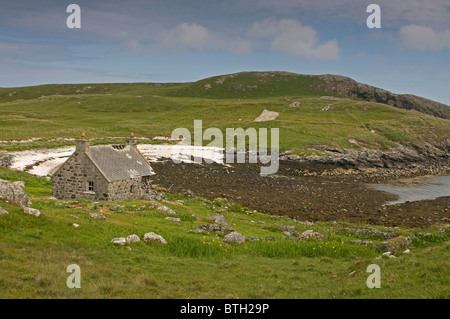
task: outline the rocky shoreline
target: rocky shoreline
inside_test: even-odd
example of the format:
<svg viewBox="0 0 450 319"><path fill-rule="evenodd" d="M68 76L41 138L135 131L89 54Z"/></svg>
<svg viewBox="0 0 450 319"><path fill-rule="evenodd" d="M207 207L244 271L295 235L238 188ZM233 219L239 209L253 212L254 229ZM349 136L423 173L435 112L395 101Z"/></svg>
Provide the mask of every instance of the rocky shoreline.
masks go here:
<svg viewBox="0 0 450 319"><path fill-rule="evenodd" d="M434 200L425 200L386 206L385 202L397 199L395 195L372 189L366 184L381 183L404 178L450 173L450 139L438 144L425 143L408 147L400 146L384 152L377 150L342 150L320 145L321 150L330 155L301 157L287 152L280 154L279 169L276 175L263 176L259 174L260 166L256 164L230 164L225 167L219 164L175 164L169 159L151 164L156 172L153 182L157 185L169 189L174 192L198 195L212 200L219 197L232 199L240 204L269 214L286 215L301 221L325 221L336 220L388 226L421 227L450 222L450 197L441 197Z"/></svg>
<svg viewBox="0 0 450 319"><path fill-rule="evenodd" d="M413 144L407 147L402 145L385 151L370 149L355 150L353 149L341 149L324 145L319 145L309 149L316 150L330 154L328 155L315 155L303 157L287 152L280 154L280 161L284 162L288 167L290 163L295 163L298 168L289 174L299 176L323 176L352 175L359 179L363 179L369 182L383 182L387 180L402 178L414 177L426 175L445 174L450 172L450 138L439 143L433 143Z"/></svg>

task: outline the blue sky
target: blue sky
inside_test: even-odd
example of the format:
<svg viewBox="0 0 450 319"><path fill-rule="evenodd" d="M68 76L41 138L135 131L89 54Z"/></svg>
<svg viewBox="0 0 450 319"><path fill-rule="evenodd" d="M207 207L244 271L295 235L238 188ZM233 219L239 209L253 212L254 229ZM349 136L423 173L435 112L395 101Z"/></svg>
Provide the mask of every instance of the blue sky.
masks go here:
<svg viewBox="0 0 450 319"><path fill-rule="evenodd" d="M30 0L14 1L3 0L0 9L0 87L8 87L55 83L140 82L182 82L199 80L206 77L243 71L286 71L304 74L338 74L348 76L358 81L399 93L415 94L450 105L450 0L314 0L201 0L122 1L76 0L64 1L46 0L34 1ZM381 29L370 29L366 27L367 5L375 3L381 7ZM81 29L70 29L66 27L67 7L72 2L81 7Z"/></svg>

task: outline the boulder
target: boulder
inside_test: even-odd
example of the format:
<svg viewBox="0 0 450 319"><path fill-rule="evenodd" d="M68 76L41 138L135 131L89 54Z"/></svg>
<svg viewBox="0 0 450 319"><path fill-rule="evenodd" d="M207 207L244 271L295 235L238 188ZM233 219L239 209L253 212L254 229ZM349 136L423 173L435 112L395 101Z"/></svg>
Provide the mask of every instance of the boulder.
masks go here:
<svg viewBox="0 0 450 319"><path fill-rule="evenodd" d="M229 243L241 243L245 242L245 236L236 231L234 231L224 236L223 241Z"/></svg>
<svg viewBox="0 0 450 319"><path fill-rule="evenodd" d="M224 216L220 214L216 214L212 216L213 220L218 224L226 227L227 226L227 222Z"/></svg>
<svg viewBox="0 0 450 319"><path fill-rule="evenodd" d="M297 238L300 240L305 240L311 238L315 238L313 239L319 240L323 239L323 236L319 233L312 230L306 230Z"/></svg>
<svg viewBox="0 0 450 319"><path fill-rule="evenodd" d="M128 235L126 239L126 241L128 244L133 243L140 242L140 240L139 236L138 236L134 234L130 235Z"/></svg>
<svg viewBox="0 0 450 319"><path fill-rule="evenodd" d="M0 179L0 199L6 200L17 204L23 208L31 206L31 201L25 192L20 186L15 184L11 182Z"/></svg>
<svg viewBox="0 0 450 319"><path fill-rule="evenodd" d="M0 208L0 215L5 215L10 213L1 207Z"/></svg>
<svg viewBox="0 0 450 319"><path fill-rule="evenodd" d="M148 241L155 241L163 244L167 244L167 242L163 237L159 235L154 233L155 232L149 232L144 235L143 240L147 242Z"/></svg>
<svg viewBox="0 0 450 319"><path fill-rule="evenodd" d="M24 213L38 217L41 215L41 212L37 209L32 208L28 207L25 207L24 209Z"/></svg>

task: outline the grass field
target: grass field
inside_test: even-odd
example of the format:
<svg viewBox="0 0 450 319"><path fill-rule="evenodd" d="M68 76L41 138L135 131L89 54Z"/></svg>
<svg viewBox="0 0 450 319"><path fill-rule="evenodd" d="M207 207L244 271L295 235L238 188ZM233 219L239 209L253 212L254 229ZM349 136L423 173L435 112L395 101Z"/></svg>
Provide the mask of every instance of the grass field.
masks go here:
<svg viewBox="0 0 450 319"><path fill-rule="evenodd" d="M0 178L10 180L23 180L26 184L25 189L33 201L33 206L43 212L39 218L25 214L18 206L0 200L0 206L9 211L9 215L0 215L0 298L449 298L450 277L448 256L450 232L438 233L438 225L428 229L398 229L331 222L306 225L284 217L262 214L220 199L212 201L196 197L192 198L168 194L163 203L177 212L181 222L166 220L167 214L154 208L154 203L148 201L96 202L79 200L63 201L49 199L51 192L51 182L43 178L36 178L26 173L0 168ZM398 258L375 259L383 253L371 247L350 243L354 239L368 240L374 244L382 243L383 238L355 233L351 230L363 227L397 233L402 236L413 235L418 236L409 247L410 254L401 253L406 247L399 247L394 253ZM223 243L223 233L192 233L191 229L211 222L210 216L218 212L223 214L232 227L246 236L255 236L262 239L272 235L274 240L247 241L242 244ZM143 234L152 231L163 236L169 244L145 242L133 243L128 247L110 243L111 239L136 233L142 240ZM304 241L284 240L283 226L293 226L299 234L309 228L325 236L322 240L310 239ZM68 289L66 267L71 264L78 264L81 270L81 289ZM381 270L381 288L369 289L365 283L369 274L366 270L369 264L378 264ZM89 212L102 212L107 220L95 220L88 217ZM423 232L430 232L433 236L419 236ZM81 227L75 228L72 223L77 223ZM348 227L350 231L338 231Z"/></svg>

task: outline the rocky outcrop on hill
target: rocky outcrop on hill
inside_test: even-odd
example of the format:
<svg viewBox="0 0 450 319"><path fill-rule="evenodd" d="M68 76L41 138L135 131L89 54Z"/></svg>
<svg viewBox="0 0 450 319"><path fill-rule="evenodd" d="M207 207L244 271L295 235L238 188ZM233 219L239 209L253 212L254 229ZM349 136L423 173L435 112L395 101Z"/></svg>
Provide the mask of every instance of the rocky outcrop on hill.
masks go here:
<svg viewBox="0 0 450 319"><path fill-rule="evenodd" d="M325 74L317 77L323 82L317 86L317 89L325 91L331 91L347 97L363 99L364 100L386 104L400 108L410 110L414 110L437 117L449 119L450 117L450 106L445 105L434 101L413 95L403 94L395 94L385 90L357 82L350 78L342 76Z"/></svg>

